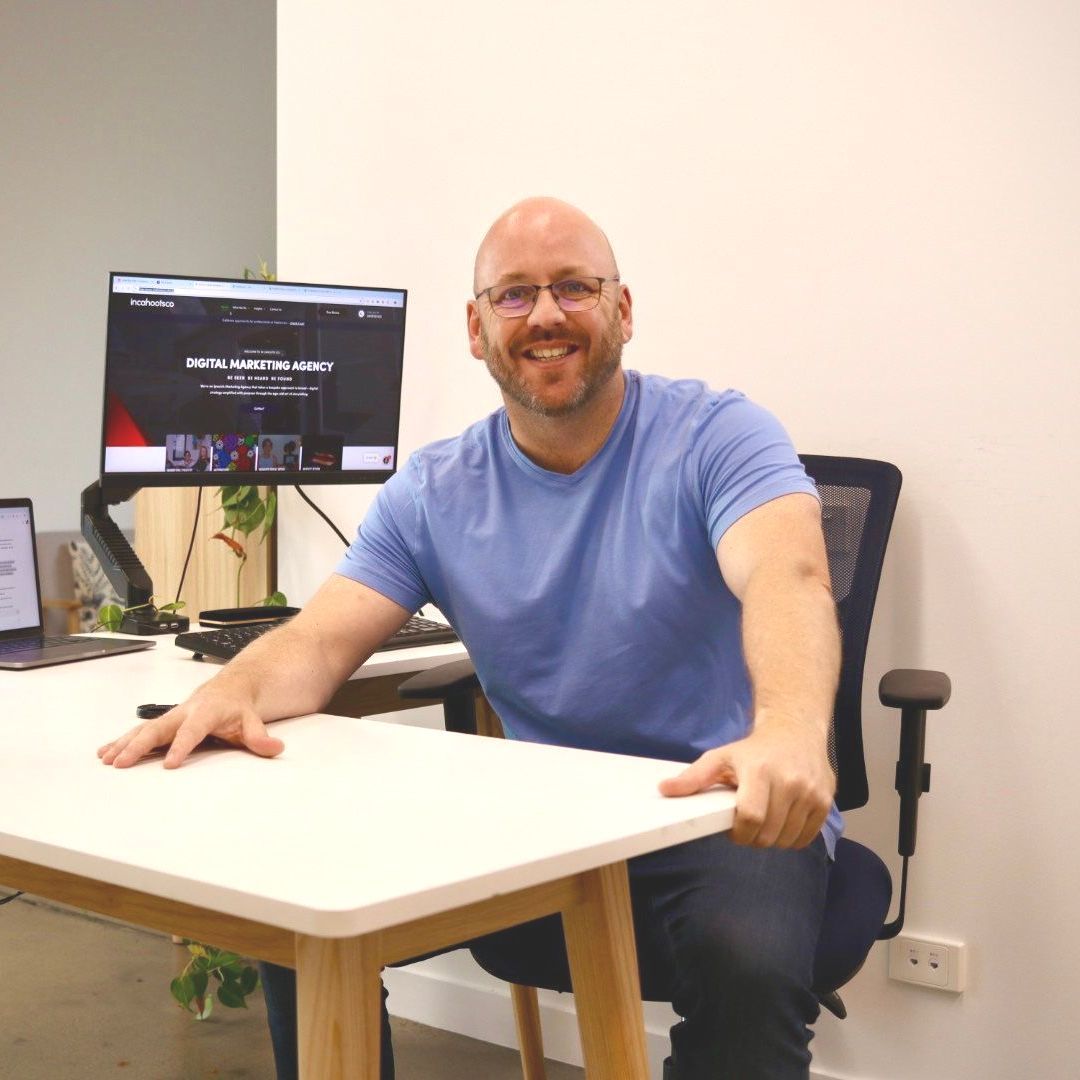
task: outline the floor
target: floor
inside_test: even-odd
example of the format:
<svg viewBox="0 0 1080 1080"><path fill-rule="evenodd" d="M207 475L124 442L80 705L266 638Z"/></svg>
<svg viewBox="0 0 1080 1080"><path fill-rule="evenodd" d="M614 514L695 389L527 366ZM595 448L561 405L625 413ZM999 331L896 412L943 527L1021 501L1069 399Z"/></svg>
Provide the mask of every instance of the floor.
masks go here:
<svg viewBox="0 0 1080 1080"><path fill-rule="evenodd" d="M255 993L249 1010L218 1009L207 1021L196 1022L173 1002L168 985L186 963L186 950L160 935L57 907L30 896L0 907L0 1080L192 1080L236 1078L272 1080L274 1073L261 993ZM398 1080L520 1080L521 1070L517 1052L405 1021L393 1020ZM583 1070L559 1063L549 1063L548 1080L581 1080Z"/></svg>

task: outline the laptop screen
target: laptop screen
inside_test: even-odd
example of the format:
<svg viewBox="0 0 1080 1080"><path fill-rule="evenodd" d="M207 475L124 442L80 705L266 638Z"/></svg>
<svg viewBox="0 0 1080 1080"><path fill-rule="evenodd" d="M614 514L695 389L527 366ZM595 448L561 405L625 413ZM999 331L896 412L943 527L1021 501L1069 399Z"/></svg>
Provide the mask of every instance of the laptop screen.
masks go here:
<svg viewBox="0 0 1080 1080"><path fill-rule="evenodd" d="M39 596L32 510L29 500L0 500L0 637L39 630L42 624Z"/></svg>

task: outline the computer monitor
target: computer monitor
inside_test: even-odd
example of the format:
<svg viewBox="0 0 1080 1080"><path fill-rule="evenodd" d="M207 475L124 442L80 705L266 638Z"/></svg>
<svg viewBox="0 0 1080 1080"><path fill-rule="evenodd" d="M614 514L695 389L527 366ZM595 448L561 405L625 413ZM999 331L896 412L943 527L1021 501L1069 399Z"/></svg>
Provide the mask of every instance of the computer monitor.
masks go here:
<svg viewBox="0 0 1080 1080"><path fill-rule="evenodd" d="M154 486L384 482L397 467L406 304L406 290L399 289L114 272L110 275L100 477L103 491Z"/></svg>
<svg viewBox="0 0 1080 1080"><path fill-rule="evenodd" d="M110 276L100 477L81 493L82 531L127 608L147 609L120 628L127 633L163 632L177 628L177 616L162 618L152 604L153 587L150 577L107 510L144 487L373 483L387 481L397 466L407 291L401 289L113 272Z"/></svg>

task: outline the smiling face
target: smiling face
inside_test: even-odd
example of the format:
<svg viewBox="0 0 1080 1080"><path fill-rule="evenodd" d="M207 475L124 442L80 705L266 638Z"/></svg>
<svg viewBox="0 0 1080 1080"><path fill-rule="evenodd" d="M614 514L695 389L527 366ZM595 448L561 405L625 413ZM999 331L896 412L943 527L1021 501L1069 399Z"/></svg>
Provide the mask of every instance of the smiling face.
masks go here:
<svg viewBox="0 0 1080 1080"><path fill-rule="evenodd" d="M598 306L586 311L562 311L548 288L541 291L530 315L505 319L494 312L486 295L469 302L467 310L471 352L484 361L507 401L542 416L564 416L580 411L611 385L620 368L622 346L632 335L630 292L616 281L605 282ZM614 257L604 234L590 219L573 207L552 199L531 199L512 208L491 227L476 257L475 292L494 285L519 284L545 285L578 276L613 278L617 273Z"/></svg>

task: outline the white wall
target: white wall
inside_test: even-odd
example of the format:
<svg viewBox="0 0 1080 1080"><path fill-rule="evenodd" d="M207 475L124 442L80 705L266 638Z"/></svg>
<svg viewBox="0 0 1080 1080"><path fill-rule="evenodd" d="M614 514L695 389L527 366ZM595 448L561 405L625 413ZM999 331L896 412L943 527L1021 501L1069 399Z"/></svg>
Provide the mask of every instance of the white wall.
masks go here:
<svg viewBox="0 0 1080 1080"><path fill-rule="evenodd" d="M149 4L139 0L4 0L0 8L0 306L0 384L7 475L5 493L34 497L38 527L41 531L79 529L79 491L96 478L99 462L105 344L105 309L110 269L235 276L260 258L275 259L275 5L272 0L187 0L182 4ZM131 522L127 506L113 514L120 523Z"/></svg>
<svg viewBox="0 0 1080 1080"><path fill-rule="evenodd" d="M886 853L895 850L895 724L872 695L877 675L890 666L937 666L953 676L954 702L929 722L934 791L924 799L909 902L909 929L969 942L973 956L970 990L959 998L887 982L881 946L848 991L849 1020L822 1019L814 1047L820 1073L892 1080L1076 1075L1074 1000L1080 837L1076 774L1080 737L1068 688L1077 638L1076 508L1080 252L1079 8L1068 2L629 4L617 0L511 8L499 3L358 5L349 0L279 0L279 268L284 277L409 287L404 449L455 431L498 403L482 366L467 356L463 317L475 245L493 216L526 193L556 193L587 208L609 232L637 303L630 366L741 387L784 418L800 450L886 457L900 464L906 480L870 648L866 717L874 805L849 817L850 833ZM329 532L299 505L285 503L282 567L295 596L311 589L337 554ZM369 493L324 489L323 503L351 529ZM429 1017L455 1022L454 987L434 997Z"/></svg>

